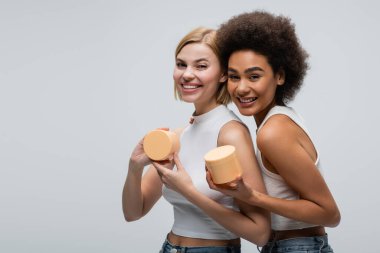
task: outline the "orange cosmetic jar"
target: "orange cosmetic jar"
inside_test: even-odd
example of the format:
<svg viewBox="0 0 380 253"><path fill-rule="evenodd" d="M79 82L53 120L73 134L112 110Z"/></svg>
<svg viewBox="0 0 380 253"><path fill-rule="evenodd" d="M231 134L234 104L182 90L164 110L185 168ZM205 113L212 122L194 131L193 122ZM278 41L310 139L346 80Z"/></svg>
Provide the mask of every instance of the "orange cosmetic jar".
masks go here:
<svg viewBox="0 0 380 253"><path fill-rule="evenodd" d="M146 134L143 141L143 147L144 151L149 158L156 161L160 161L167 160L170 156L179 151L180 147L179 139L177 134L173 132L164 130L153 130Z"/></svg>
<svg viewBox="0 0 380 253"><path fill-rule="evenodd" d="M221 146L211 150L204 156L204 158L207 167L211 174L213 182L216 184L223 184L234 181L237 177L241 176L242 172L241 166L235 152L236 150L234 146L230 145L224 145L226 146Z"/></svg>

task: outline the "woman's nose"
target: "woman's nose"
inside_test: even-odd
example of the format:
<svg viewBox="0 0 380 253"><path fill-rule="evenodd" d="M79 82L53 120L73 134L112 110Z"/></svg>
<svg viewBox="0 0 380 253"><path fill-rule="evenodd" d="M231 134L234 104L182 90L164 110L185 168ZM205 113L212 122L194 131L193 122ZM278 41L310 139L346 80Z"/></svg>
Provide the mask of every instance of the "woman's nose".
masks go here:
<svg viewBox="0 0 380 253"><path fill-rule="evenodd" d="M236 91L238 94L243 95L247 93L249 93L249 86L245 80L239 80L241 81L237 84Z"/></svg>
<svg viewBox="0 0 380 253"><path fill-rule="evenodd" d="M183 74L183 78L186 80L190 80L194 78L194 76L193 69L191 67L187 67Z"/></svg>

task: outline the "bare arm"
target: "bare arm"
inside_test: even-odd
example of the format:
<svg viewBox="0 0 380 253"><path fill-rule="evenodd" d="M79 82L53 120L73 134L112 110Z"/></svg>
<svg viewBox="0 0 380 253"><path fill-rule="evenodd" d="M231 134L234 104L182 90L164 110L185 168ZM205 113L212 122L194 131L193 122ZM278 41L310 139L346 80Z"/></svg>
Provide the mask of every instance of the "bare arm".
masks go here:
<svg viewBox="0 0 380 253"><path fill-rule="evenodd" d="M227 145L233 145L236 149L236 154L241 164L243 171L241 178L243 180L252 186L256 190L263 193L267 193L265 188L260 169L257 162L251 136L248 129L242 123L235 121L231 121L222 128L218 140L218 146ZM254 238L265 238L264 242L269 238L270 232L270 219L269 212L259 207L250 205L243 201L241 201L235 197L235 201L238 205L241 213L251 220L245 223L245 226L250 232L251 239L258 240Z"/></svg>
<svg viewBox="0 0 380 253"><path fill-rule="evenodd" d="M257 140L262 156L269 166L284 179L287 184L300 195L300 200L287 200L276 198L260 193L253 191L250 199L250 203L260 206L274 213L293 219L313 224L331 227L338 226L340 219L340 214L334 199L316 165L312 155L314 147L309 138L305 134L295 123L285 116L276 116L269 120L259 133ZM309 146L313 147L311 151Z"/></svg>
<svg viewBox="0 0 380 253"><path fill-rule="evenodd" d="M124 216L127 221L134 221L144 216L148 212L161 196L162 183L156 171L153 166L149 166L148 171L143 175L144 167L150 164L151 162L144 152L142 146L143 140L141 140L136 147L132 154L130 159L127 177L124 185L122 197L122 204Z"/></svg>

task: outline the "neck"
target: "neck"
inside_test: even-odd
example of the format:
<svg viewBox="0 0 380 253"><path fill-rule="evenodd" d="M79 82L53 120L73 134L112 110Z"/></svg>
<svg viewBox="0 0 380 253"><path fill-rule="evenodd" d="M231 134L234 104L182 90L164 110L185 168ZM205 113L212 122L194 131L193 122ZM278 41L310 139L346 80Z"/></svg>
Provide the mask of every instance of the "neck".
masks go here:
<svg viewBox="0 0 380 253"><path fill-rule="evenodd" d="M263 121L265 117L268 113L270 109L272 109L275 105L276 107L276 104L274 100L265 108L265 109L254 115L254 117L257 127L259 127Z"/></svg>
<svg viewBox="0 0 380 253"><path fill-rule="evenodd" d="M217 103L216 100L208 103L204 103L202 104L200 103L194 104L195 108L194 116L202 115L203 114L208 112L220 105L220 104Z"/></svg>

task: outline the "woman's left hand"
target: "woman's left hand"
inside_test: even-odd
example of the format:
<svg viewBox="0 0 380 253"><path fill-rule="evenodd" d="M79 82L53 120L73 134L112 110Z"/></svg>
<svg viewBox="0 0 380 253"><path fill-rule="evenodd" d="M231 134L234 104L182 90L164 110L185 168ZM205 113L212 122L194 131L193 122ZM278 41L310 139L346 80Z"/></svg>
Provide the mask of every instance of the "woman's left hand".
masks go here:
<svg viewBox="0 0 380 253"><path fill-rule="evenodd" d="M206 169L206 179L211 190L212 189L218 191L224 194L241 200L245 202L249 202L250 204L254 204L255 201L257 196L258 192L253 189L252 188L241 176L237 178L232 182L221 185L215 184L212 179L211 172Z"/></svg>
<svg viewBox="0 0 380 253"><path fill-rule="evenodd" d="M155 162L152 163L155 168L156 168L158 173L160 176L163 183L169 188L174 190L175 191L184 195L189 192L192 186L193 188L193 183L191 178L181 163L177 154L174 154L173 160L177 168L177 170L171 170L165 167L159 163Z"/></svg>

